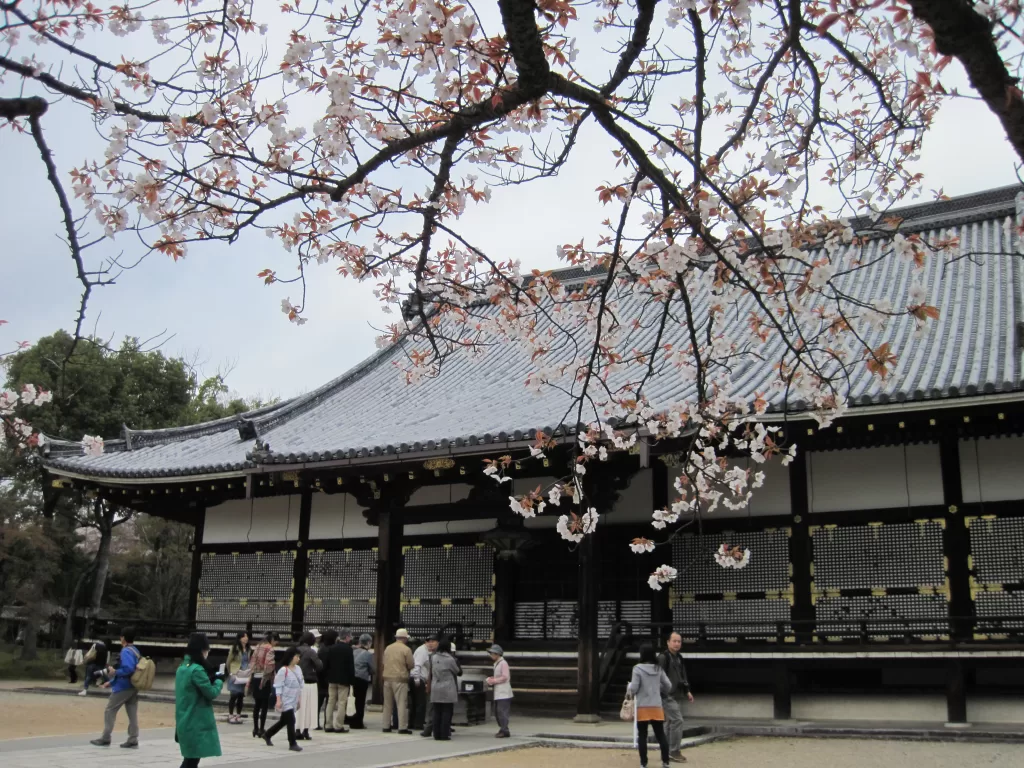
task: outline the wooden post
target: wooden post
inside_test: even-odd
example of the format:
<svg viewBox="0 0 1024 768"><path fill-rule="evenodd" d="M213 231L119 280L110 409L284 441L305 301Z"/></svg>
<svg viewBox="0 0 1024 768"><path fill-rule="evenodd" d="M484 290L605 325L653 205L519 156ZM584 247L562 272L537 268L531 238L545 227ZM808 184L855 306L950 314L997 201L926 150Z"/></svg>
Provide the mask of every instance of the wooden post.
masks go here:
<svg viewBox="0 0 1024 768"><path fill-rule="evenodd" d="M304 631L305 618L306 591L308 572L308 558L307 554L311 515L312 497L313 492L311 488L306 487L301 490L300 497L299 526L293 575L292 613L291 617L292 633L295 639Z"/></svg>
<svg viewBox="0 0 1024 768"><path fill-rule="evenodd" d="M393 634L400 620L400 607L403 558L402 554L403 540L402 512L400 508L382 506L378 513L378 544L374 650L377 672L373 680L373 700L378 703L383 701L382 682L384 649L393 639Z"/></svg>
<svg viewBox="0 0 1024 768"><path fill-rule="evenodd" d="M792 571L793 600L790 618L795 622L814 622L815 610L812 597L813 580L811 571L812 567L813 551L809 528L808 458L805 452L799 450L789 466L789 475L791 502L791 534L789 544L789 554ZM813 625L809 623L797 623L792 627L798 642L812 642Z"/></svg>
<svg viewBox="0 0 1024 768"><path fill-rule="evenodd" d="M205 522L205 507L199 507L196 511L196 521L194 525L194 534L192 546L192 557L189 598L187 618L187 631L191 634L196 628L200 580L202 573L202 546Z"/></svg>
<svg viewBox="0 0 1024 768"><path fill-rule="evenodd" d="M955 640L973 639L973 603L970 591L970 574L968 566L968 559L970 552L969 532L964 521L963 500L958 437L954 434L942 438L940 442L940 464L944 503L943 551L948 563L947 582L949 589L949 609L951 638Z"/></svg>
<svg viewBox="0 0 1024 768"><path fill-rule="evenodd" d="M947 684L946 688L947 700L947 722L951 724L967 724L967 702L965 674L962 661L958 659L950 659L947 665Z"/></svg>
<svg viewBox="0 0 1024 768"><path fill-rule="evenodd" d="M787 720L791 718L791 676L788 661L781 659L774 662L773 719L782 720Z"/></svg>
<svg viewBox="0 0 1024 768"><path fill-rule="evenodd" d="M588 534L579 544L578 553L579 591L578 596L578 693L576 722L592 723L600 721L599 680L600 651L598 647L598 578L599 563L598 542L595 534Z"/></svg>
<svg viewBox="0 0 1024 768"><path fill-rule="evenodd" d="M671 603L671 584L659 591L651 590L651 611L652 623L656 625L651 638L658 648L663 648L671 631L671 626L673 619ZM669 489L669 468L658 456L650 462L651 473L653 510L665 510L669 505L670 498Z"/></svg>
<svg viewBox="0 0 1024 768"><path fill-rule="evenodd" d="M494 571L494 615L493 619L494 637L494 642L500 645L506 644L514 638L514 622L515 584L519 566L514 557L502 557L498 556L495 560Z"/></svg>

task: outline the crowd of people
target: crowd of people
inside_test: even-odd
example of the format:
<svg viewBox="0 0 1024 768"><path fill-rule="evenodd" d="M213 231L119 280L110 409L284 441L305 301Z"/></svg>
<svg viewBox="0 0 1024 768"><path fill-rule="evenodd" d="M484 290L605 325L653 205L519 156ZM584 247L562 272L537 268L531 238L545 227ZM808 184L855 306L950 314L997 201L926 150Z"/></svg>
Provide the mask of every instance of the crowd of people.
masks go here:
<svg viewBox="0 0 1024 768"><path fill-rule="evenodd" d="M224 664L217 666L209 662L210 642L204 633L192 633L175 678L175 739L183 756L182 768L195 768L201 759L222 755L213 702L228 688L228 724L242 724L246 699L252 699L252 735L273 747L273 738L284 729L291 751L302 751L299 741L311 739L311 729L330 734L365 728L365 706L377 667L370 634L362 634L356 639L348 629L320 631L314 629L302 633L295 645L278 654L279 635L270 631L255 645L246 631L237 633ZM422 736L449 741L462 671L448 639L430 635L413 653L408 632L399 628L392 643L385 648L382 661L382 731L410 735L417 729ZM105 710L103 734L90 742L99 747L110 746L117 713L124 708L128 719L128 739L119 746L126 749L138 748L138 693L132 679L143 657L135 643L135 630L123 628L116 654L111 643L96 641L85 654L77 648L66 657L71 682L77 684L77 665L86 664L85 685L79 696L87 695L91 682L111 689ZM485 682L493 689L498 738L510 737L511 673L500 645L488 648L495 668ZM266 720L272 708L278 719L268 727Z"/></svg>

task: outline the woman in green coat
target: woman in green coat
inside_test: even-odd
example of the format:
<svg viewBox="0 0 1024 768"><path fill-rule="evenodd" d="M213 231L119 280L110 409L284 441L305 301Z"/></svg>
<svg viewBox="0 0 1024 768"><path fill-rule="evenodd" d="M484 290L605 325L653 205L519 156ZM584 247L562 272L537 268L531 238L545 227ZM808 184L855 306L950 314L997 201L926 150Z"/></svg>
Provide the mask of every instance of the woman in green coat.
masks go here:
<svg viewBox="0 0 1024 768"><path fill-rule="evenodd" d="M183 661L176 673L175 688L176 728L175 738L179 745L183 760L180 768L197 768L201 758L218 756L222 754L212 703L221 693L223 686L222 674L212 676L206 660L210 647L206 635L202 633L193 633L190 638Z"/></svg>

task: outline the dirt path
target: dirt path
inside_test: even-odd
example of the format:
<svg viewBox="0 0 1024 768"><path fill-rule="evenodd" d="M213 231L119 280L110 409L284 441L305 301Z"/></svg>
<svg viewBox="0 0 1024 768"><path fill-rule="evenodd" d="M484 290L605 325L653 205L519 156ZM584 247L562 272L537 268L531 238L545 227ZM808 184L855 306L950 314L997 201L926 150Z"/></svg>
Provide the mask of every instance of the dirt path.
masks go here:
<svg viewBox="0 0 1024 768"><path fill-rule="evenodd" d="M103 713L107 699L100 695L86 697L32 694L21 694L6 690L0 690L0 710L5 714L0 720L0 740L25 737L94 733L98 736L102 729ZM141 702L139 708L140 728L172 727L174 723L174 708L172 704L148 702ZM123 732L127 726L127 719L123 711L118 718L118 731Z"/></svg>
<svg viewBox="0 0 1024 768"><path fill-rule="evenodd" d="M1024 745L905 742L894 741L835 739L739 738L709 744L685 751L689 765L694 767L753 766L760 768L862 768L869 766L899 766L937 768L1019 768L1024 765ZM635 768L640 764L636 752L606 749L531 748L432 763L430 768L519 768ZM649 765L654 768L661 762L657 752L652 752Z"/></svg>

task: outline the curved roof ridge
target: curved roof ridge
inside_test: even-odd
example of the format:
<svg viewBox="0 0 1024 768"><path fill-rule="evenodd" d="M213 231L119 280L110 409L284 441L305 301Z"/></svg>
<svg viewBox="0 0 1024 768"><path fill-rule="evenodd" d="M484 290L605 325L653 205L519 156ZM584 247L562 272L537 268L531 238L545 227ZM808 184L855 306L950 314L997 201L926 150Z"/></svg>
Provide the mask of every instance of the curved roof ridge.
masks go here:
<svg viewBox="0 0 1024 768"><path fill-rule="evenodd" d="M125 427L124 434L127 451L144 446L208 435L237 428L241 422L270 413L291 403L293 399L267 405L246 412L192 425L145 430L136 430Z"/></svg>

